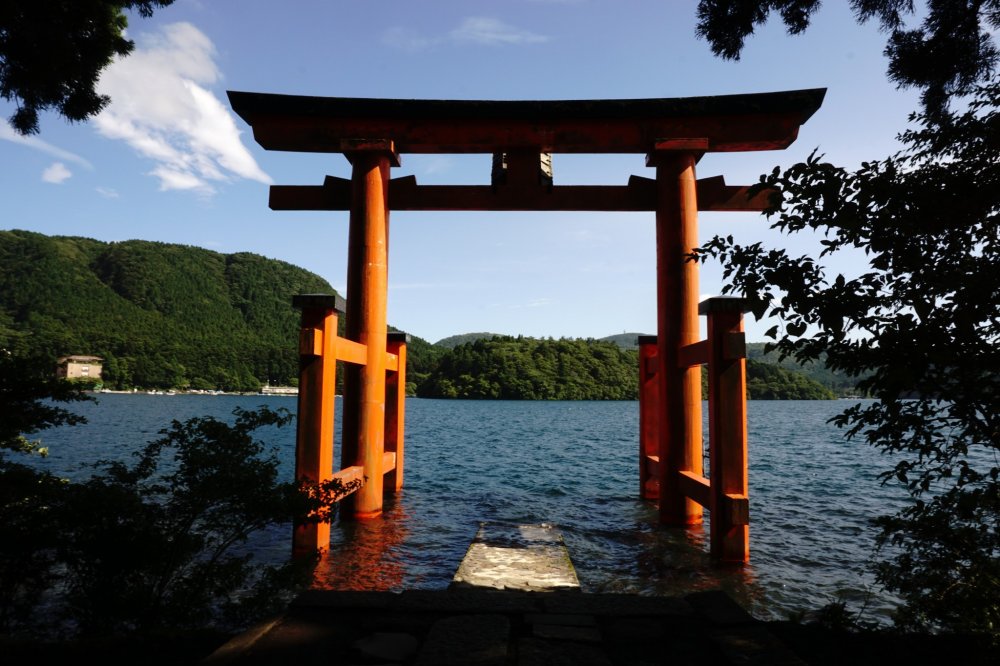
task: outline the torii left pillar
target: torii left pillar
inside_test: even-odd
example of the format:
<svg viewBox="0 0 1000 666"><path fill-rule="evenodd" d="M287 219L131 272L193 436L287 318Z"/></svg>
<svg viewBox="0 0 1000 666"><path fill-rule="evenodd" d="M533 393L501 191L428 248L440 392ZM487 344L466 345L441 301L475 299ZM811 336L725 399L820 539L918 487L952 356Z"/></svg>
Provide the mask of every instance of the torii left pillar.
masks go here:
<svg viewBox="0 0 1000 666"><path fill-rule="evenodd" d="M295 469L295 479L321 484L330 480L332 476L334 449L335 394L336 374L336 349L338 313L343 310L343 300L334 295L307 294L293 297L293 306L302 310L299 349L300 364ZM330 548L330 523L326 521L298 523L293 527L293 556L299 557Z"/></svg>
<svg viewBox="0 0 1000 666"><path fill-rule="evenodd" d="M687 258L698 244L697 221L698 206L695 164L708 145L705 139L678 139L657 143L655 150L647 157L647 164L656 168L657 207L656 212L657 274L657 355L659 366L658 400L659 404L659 511L661 524L679 526L701 524L703 519L702 507L683 493L680 486L681 471L701 476L703 469L701 367L681 364L682 348L699 342L700 334L698 308L698 264Z"/></svg>
<svg viewBox="0 0 1000 666"><path fill-rule="evenodd" d="M366 365L345 368L342 459L342 467L361 465L364 470L364 485L342 502L341 517L345 519L370 519L381 515L383 504L385 433L387 306L389 215L388 190L390 167L401 164L391 141L357 141L348 146L345 154L352 164L350 224L349 228L345 336L367 347Z"/></svg>

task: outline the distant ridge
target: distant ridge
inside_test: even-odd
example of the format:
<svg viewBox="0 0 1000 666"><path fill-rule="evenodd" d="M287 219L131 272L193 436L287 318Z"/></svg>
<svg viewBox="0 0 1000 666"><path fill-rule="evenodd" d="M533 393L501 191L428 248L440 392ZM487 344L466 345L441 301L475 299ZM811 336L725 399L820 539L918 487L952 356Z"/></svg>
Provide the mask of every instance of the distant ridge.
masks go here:
<svg viewBox="0 0 1000 666"><path fill-rule="evenodd" d="M483 339L488 339L496 337L506 337L510 334L504 334L485 332L472 332L445 337L433 344L436 346L449 349L453 349L462 344L474 342ZM639 349L637 340L640 335L648 335L644 333L623 333L599 338L598 341L614 343L622 349L631 350Z"/></svg>
<svg viewBox="0 0 1000 666"><path fill-rule="evenodd" d="M460 334L449 336L438 341L433 345L444 348L453 349L462 344L474 342L481 339L488 339L505 335L503 334L485 332L472 332L470 333Z"/></svg>
<svg viewBox="0 0 1000 666"><path fill-rule="evenodd" d="M639 333L632 332L612 335L601 338L599 340L613 343L624 349L631 350L638 349L638 337L644 335L651 335L653 334Z"/></svg>
<svg viewBox="0 0 1000 666"><path fill-rule="evenodd" d="M299 371L297 345L300 316L291 303L293 294L336 292L319 276L289 263L246 252L226 254L192 246L140 240L105 242L82 237L51 236L20 230L0 231L0 347L19 355L55 358L74 353L103 357L102 388L112 390L153 389L260 393L262 387L295 386ZM637 384L639 332L626 332L599 338L538 338L489 332L473 332L446 337L434 345L411 334L407 355L407 393L424 397L540 399L633 399ZM748 389L752 397L803 399L818 392L787 373L801 373L842 395L854 392L855 380L831 371L820 361L802 365L763 351L764 343L748 343Z"/></svg>

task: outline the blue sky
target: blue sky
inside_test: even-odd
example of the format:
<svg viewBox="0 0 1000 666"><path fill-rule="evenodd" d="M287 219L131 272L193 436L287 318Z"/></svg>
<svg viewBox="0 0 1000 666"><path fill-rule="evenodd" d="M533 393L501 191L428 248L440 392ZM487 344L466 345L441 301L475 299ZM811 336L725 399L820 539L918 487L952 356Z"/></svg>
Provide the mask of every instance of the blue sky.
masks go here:
<svg viewBox="0 0 1000 666"><path fill-rule="evenodd" d="M138 46L132 55L106 69L99 87L114 100L99 118L71 125L54 114L42 115L41 134L22 139L0 120L1 227L114 241L137 239L192 245L227 253L247 251L292 263L317 273L345 294L347 213L270 211L267 205L269 184L320 184L326 174L349 177L349 165L342 156L262 151L228 104L226 90L345 97L524 100L678 97L828 88L824 103L787 151L706 155L697 165L698 177L724 175L730 184L751 184L764 172L802 160L815 148L845 168L891 154L918 96L885 81L884 36L875 25L858 26L843 2L825 2L809 32L788 37L777 19L750 39L740 62L722 61L695 34L696 0L448 0L357 2L331 1L179 0L150 19L132 17L128 33ZM621 332L655 332L655 233L652 213L394 213L391 219L388 323L432 342L452 334L479 331L546 337L600 337ZM556 156L552 159L556 184L624 184L630 174L653 176L641 156ZM489 156L407 155L392 177L414 174L424 184L486 184L490 174ZM702 213L699 238L731 233L742 242L763 241L805 253L818 248L818 238L782 238L756 213ZM700 290L705 297L722 292L721 269L710 263L702 268ZM761 340L769 323L747 318L748 340ZM10 117L14 106L0 101L0 118Z"/></svg>

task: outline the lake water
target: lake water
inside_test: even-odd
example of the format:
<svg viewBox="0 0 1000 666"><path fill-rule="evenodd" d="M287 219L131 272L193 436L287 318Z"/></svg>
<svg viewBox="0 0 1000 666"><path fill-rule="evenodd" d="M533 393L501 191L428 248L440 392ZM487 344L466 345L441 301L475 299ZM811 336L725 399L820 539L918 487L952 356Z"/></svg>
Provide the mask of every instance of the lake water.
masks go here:
<svg viewBox="0 0 1000 666"><path fill-rule="evenodd" d="M842 599L859 608L867 600L866 620L887 619L894 600L872 589L867 567L875 534L870 518L897 510L906 498L899 488L881 486L875 476L894 462L864 444L847 442L828 419L852 403L845 401L753 401L749 402L750 565L724 568L713 565L708 558L708 511L703 528L685 530L658 526L655 506L638 499L638 402L527 402L407 400L405 487L400 495L388 500L382 520L334 525L330 554L319 572L320 585L338 589L445 589L482 522L554 524L561 531L584 591L668 595L722 588L760 619L780 619ZM41 432L41 440L51 451L43 466L72 479L91 475L85 464L104 458L125 459L172 421L210 415L229 420L234 408L283 407L295 413L296 398L274 396L99 394L97 404L73 405L90 423ZM253 545L262 558L283 559L290 551L290 530L282 527L260 537ZM294 458L294 425L261 433L261 438L280 449L285 473L291 478Z"/></svg>

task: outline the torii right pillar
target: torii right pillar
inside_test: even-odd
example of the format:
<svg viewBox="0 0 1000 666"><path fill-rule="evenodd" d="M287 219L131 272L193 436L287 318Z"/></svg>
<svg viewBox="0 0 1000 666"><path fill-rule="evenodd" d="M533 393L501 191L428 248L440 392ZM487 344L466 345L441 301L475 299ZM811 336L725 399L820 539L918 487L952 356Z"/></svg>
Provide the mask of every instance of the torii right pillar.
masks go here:
<svg viewBox="0 0 1000 666"><path fill-rule="evenodd" d="M657 143L654 150L647 158L647 165L656 168L657 337L659 364L659 516L661 524L677 526L695 525L703 522L703 507L683 494L679 486L680 472L686 471L703 475L701 369L699 365L681 367L680 352L682 347L698 342L700 338L698 264L686 258L698 244L697 219L698 204L695 164L709 143L702 139L682 139Z"/></svg>

